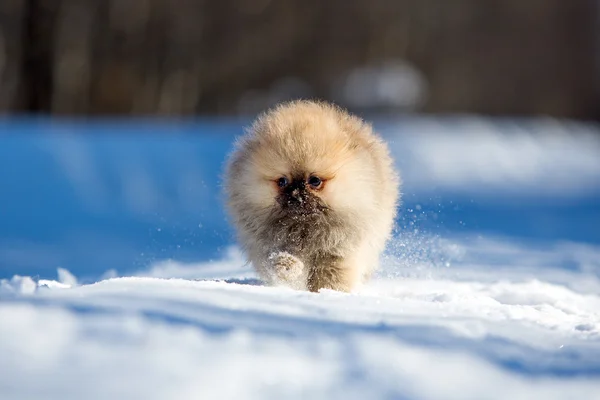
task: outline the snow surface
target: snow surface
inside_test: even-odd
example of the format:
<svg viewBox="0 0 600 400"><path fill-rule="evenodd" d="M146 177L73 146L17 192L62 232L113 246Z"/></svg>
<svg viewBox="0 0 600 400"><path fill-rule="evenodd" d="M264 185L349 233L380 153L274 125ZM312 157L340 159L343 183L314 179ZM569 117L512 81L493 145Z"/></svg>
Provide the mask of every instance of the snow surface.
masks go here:
<svg viewBox="0 0 600 400"><path fill-rule="evenodd" d="M352 295L325 290L317 294L262 286L234 246L224 259L191 265L166 261L128 277L118 277L80 286L68 271L60 271L58 282L18 276L0 283L0 399L98 399L121 398L168 399L338 399L600 399L600 248L563 242L539 250L500 238L477 238L463 242L446 239L407 237L395 240L376 279ZM423 256L419 249L425 239L435 251ZM566 260L575 266L567 271L562 266Z"/></svg>
<svg viewBox="0 0 600 400"><path fill-rule="evenodd" d="M550 120L492 120L467 117L463 118L411 118L377 122L376 127L387 139L404 178L404 198L396 233L375 279L353 294L324 291L316 294L262 286L234 243L223 213L217 174L242 124L238 121L193 121L184 123L0 120L0 132L27 133L0 135L0 311L0 400L52 399L600 399L600 149L600 130L594 126Z"/></svg>
<svg viewBox="0 0 600 400"><path fill-rule="evenodd" d="M480 118L450 120L444 119L415 119L405 127L406 135L398 135L398 125L381 126L380 131L393 137L392 151L403 173L403 179L412 190L421 191L434 187L477 196L487 193L493 196L554 196L570 198L591 192L597 192L600 188L600 135L598 130L593 126L571 122L561 122L551 119L537 119L533 122L508 120L503 123L491 124L488 119Z"/></svg>

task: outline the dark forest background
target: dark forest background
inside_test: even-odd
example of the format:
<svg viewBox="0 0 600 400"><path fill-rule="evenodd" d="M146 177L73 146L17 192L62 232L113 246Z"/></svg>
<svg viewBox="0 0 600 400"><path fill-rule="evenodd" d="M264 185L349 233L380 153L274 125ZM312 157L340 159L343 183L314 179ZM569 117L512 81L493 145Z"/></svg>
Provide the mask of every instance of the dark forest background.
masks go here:
<svg viewBox="0 0 600 400"><path fill-rule="evenodd" d="M253 113L280 100L299 97L316 97L335 101L350 108L380 112L471 113L490 115L544 115L592 120L600 120L600 5L594 0L176 0L0 0L0 111L4 113L38 113L60 115L222 115Z"/></svg>

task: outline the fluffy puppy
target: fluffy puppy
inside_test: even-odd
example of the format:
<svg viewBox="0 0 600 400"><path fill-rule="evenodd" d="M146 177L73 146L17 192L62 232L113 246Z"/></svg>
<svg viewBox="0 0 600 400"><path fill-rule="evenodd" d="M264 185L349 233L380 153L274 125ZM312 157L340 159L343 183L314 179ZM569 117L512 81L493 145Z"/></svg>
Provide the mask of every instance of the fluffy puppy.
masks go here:
<svg viewBox="0 0 600 400"><path fill-rule="evenodd" d="M225 176L227 207L241 243L253 266L262 280L271 285L282 285L301 290L317 291L322 288L349 292L370 277L391 233L399 197L400 179L394 168L386 144L362 120L331 104L309 101L295 101L281 104L258 117L245 136L239 139L228 161Z"/></svg>

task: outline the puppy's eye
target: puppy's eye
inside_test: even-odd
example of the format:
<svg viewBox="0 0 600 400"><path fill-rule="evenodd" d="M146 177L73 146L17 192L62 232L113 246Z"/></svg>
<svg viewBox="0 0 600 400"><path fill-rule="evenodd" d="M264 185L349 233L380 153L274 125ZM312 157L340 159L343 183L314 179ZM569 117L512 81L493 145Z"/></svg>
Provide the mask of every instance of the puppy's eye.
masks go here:
<svg viewBox="0 0 600 400"><path fill-rule="evenodd" d="M322 181L319 177L315 176L310 176L307 181L307 182L312 188L316 189L318 188L322 185Z"/></svg>
<svg viewBox="0 0 600 400"><path fill-rule="evenodd" d="M282 188L287 186L289 182L287 178L286 177L282 177L278 179L277 184L278 186Z"/></svg>

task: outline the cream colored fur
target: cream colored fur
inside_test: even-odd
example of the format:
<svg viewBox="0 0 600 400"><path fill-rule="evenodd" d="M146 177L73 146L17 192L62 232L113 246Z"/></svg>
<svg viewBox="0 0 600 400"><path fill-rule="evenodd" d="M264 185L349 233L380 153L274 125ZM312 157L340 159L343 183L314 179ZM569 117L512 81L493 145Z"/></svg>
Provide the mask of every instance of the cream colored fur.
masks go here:
<svg viewBox="0 0 600 400"><path fill-rule="evenodd" d="M308 101L295 101L282 104L260 116L245 135L237 143L234 151L228 161L226 176L227 207L238 234L240 242L261 279L272 285L283 285L298 289L315 291L324 288L350 292L370 276L378 265L380 255L390 235L399 200L400 179L394 168L387 146L373 131L369 124L339 108L327 103ZM307 190L305 198L319 210L306 215L289 214L281 204L282 189L276 184L279 177L303 177L307 179L312 173L325 181L319 190Z"/></svg>

